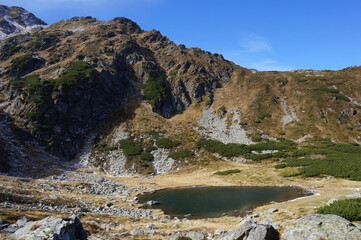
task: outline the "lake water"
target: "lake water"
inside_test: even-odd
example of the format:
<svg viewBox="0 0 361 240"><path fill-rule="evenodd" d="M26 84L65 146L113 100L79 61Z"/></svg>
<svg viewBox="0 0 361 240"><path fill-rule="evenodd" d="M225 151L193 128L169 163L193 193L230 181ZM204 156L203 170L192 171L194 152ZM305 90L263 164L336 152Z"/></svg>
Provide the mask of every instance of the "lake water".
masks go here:
<svg viewBox="0 0 361 240"><path fill-rule="evenodd" d="M149 207L152 208L162 209L164 213L173 217L183 217L187 214L187 218L200 218L219 217L223 215L239 216L244 215L255 207L267 204L273 201L280 202L289 200L309 195L312 194L300 188L290 187L188 187L186 188L177 188L160 190L153 193L148 193L138 196L141 203L145 203L151 200L158 201L160 204Z"/></svg>

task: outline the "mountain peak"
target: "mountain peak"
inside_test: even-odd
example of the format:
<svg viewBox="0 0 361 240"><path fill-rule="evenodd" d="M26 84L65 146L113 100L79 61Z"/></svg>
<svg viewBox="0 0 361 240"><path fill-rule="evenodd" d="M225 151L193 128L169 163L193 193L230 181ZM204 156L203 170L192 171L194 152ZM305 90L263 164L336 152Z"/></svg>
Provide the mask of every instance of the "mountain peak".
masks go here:
<svg viewBox="0 0 361 240"><path fill-rule="evenodd" d="M7 38L14 34L21 33L26 33L31 31L35 29L41 29L47 24L43 21L30 12L29 12L23 8L14 6L13 7L9 7L5 5L0 5L0 40Z"/></svg>

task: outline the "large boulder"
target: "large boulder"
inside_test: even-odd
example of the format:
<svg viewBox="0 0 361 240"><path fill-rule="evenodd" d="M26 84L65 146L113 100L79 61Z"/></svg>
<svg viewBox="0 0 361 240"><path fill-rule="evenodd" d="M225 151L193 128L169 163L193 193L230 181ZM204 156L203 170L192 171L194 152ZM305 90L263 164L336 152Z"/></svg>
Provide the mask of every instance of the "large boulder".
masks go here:
<svg viewBox="0 0 361 240"><path fill-rule="evenodd" d="M218 240L279 240L279 235L278 231L274 229L271 225L265 224L257 224L254 222L250 220L246 221L245 221L239 229L232 231L231 230L228 234Z"/></svg>
<svg viewBox="0 0 361 240"><path fill-rule="evenodd" d="M318 214L309 214L295 221L295 225L289 226L286 227L282 236L282 240L316 240L320 239L327 240L327 239L350 240L361 239L361 229L349 221L339 216L327 214L328 215Z"/></svg>
<svg viewBox="0 0 361 240"><path fill-rule="evenodd" d="M28 222L11 235L12 239L19 240L80 240L87 240L87 235L80 221L77 216L72 216L68 219L56 218L51 216L44 219L37 221L32 221Z"/></svg>

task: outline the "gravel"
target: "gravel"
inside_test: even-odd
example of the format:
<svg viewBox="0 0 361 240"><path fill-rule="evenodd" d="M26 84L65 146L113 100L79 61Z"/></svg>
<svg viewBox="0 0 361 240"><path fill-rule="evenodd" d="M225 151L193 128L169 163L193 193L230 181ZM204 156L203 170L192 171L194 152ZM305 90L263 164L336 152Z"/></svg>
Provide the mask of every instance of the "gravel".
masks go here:
<svg viewBox="0 0 361 240"><path fill-rule="evenodd" d="M254 143L247 137L246 131L238 124L241 120L241 112L234 109L230 112L233 114L232 120L231 118L232 123L230 127L226 117L224 118L219 118L215 112L211 108L203 111L202 117L198 120L198 124L203 128L198 130L201 134L222 142L226 144L227 143L232 143L247 144L249 145Z"/></svg>
<svg viewBox="0 0 361 240"><path fill-rule="evenodd" d="M153 168L156 175L160 175L165 174L171 171L174 163L176 161L171 158L168 158L169 150L160 148L151 152L154 158L153 161Z"/></svg>

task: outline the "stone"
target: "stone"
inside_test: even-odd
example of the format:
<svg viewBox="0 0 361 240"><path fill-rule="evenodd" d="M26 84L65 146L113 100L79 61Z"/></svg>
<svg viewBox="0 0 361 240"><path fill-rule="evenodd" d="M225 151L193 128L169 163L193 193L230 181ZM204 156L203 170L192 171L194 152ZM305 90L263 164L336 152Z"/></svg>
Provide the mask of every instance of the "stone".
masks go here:
<svg viewBox="0 0 361 240"><path fill-rule="evenodd" d="M105 205L108 207L110 207L114 205L114 204L110 202Z"/></svg>
<svg viewBox="0 0 361 240"><path fill-rule="evenodd" d="M0 219L0 225L3 225L4 223L3 219L1 217Z"/></svg>
<svg viewBox="0 0 361 240"><path fill-rule="evenodd" d="M140 234L143 235L144 234L144 230L143 230L139 228L137 228L133 229L130 233L132 235L136 235Z"/></svg>
<svg viewBox="0 0 361 240"><path fill-rule="evenodd" d="M10 225L3 229L4 232L12 233L16 232L17 229L12 225Z"/></svg>
<svg viewBox="0 0 361 240"><path fill-rule="evenodd" d="M18 219L16 223L19 228L23 227L29 220L25 217L24 217L20 219Z"/></svg>
<svg viewBox="0 0 361 240"><path fill-rule="evenodd" d="M89 209L85 207L81 207L79 210L79 212L81 212L86 213L91 211Z"/></svg>
<svg viewBox="0 0 361 240"><path fill-rule="evenodd" d="M196 231L192 231L185 234L186 239L187 238L190 238L192 240L205 240L205 238L204 234Z"/></svg>
<svg viewBox="0 0 361 240"><path fill-rule="evenodd" d="M266 215L274 213L278 211L278 209L276 208L271 208L259 214L262 215Z"/></svg>
<svg viewBox="0 0 361 240"><path fill-rule="evenodd" d="M214 233L214 235L222 235L226 233L227 233L227 231L223 229L216 229Z"/></svg>
<svg viewBox="0 0 361 240"><path fill-rule="evenodd" d="M149 224L149 226L148 224L146 228L150 230L156 229L156 226L153 224Z"/></svg>
<svg viewBox="0 0 361 240"><path fill-rule="evenodd" d="M244 222L242 226L239 229L231 231L228 234L221 238L218 239L223 240L240 240L238 239L247 240L279 240L279 235L278 231L274 229L271 225L257 224L254 222L249 220Z"/></svg>
<svg viewBox="0 0 361 240"><path fill-rule="evenodd" d="M149 201L148 202L147 200L146 205L151 206L161 204L157 201L151 200Z"/></svg>
<svg viewBox="0 0 361 240"><path fill-rule="evenodd" d="M282 236L282 240L308 240L329 239L348 240L361 239L361 229L349 221L341 217L336 215L326 214L327 215L319 214L310 214L300 218L295 221L295 224L286 227Z"/></svg>
<svg viewBox="0 0 361 240"><path fill-rule="evenodd" d="M50 239L57 240L61 239L82 240L87 240L87 235L78 217L74 215L68 219L56 218L52 216L46 218L38 221L31 221L26 223L25 226L19 229L10 236L16 240L22 239L23 240L41 240Z"/></svg>
<svg viewBox="0 0 361 240"><path fill-rule="evenodd" d="M328 206L335 202L339 200L338 198L331 198L327 203Z"/></svg>
<svg viewBox="0 0 361 240"><path fill-rule="evenodd" d="M361 198L361 193L359 192L357 192L353 194L346 195L347 198Z"/></svg>
<svg viewBox="0 0 361 240"><path fill-rule="evenodd" d="M250 219L259 218L259 215L257 214L252 214L248 216L247 215L247 219Z"/></svg>

